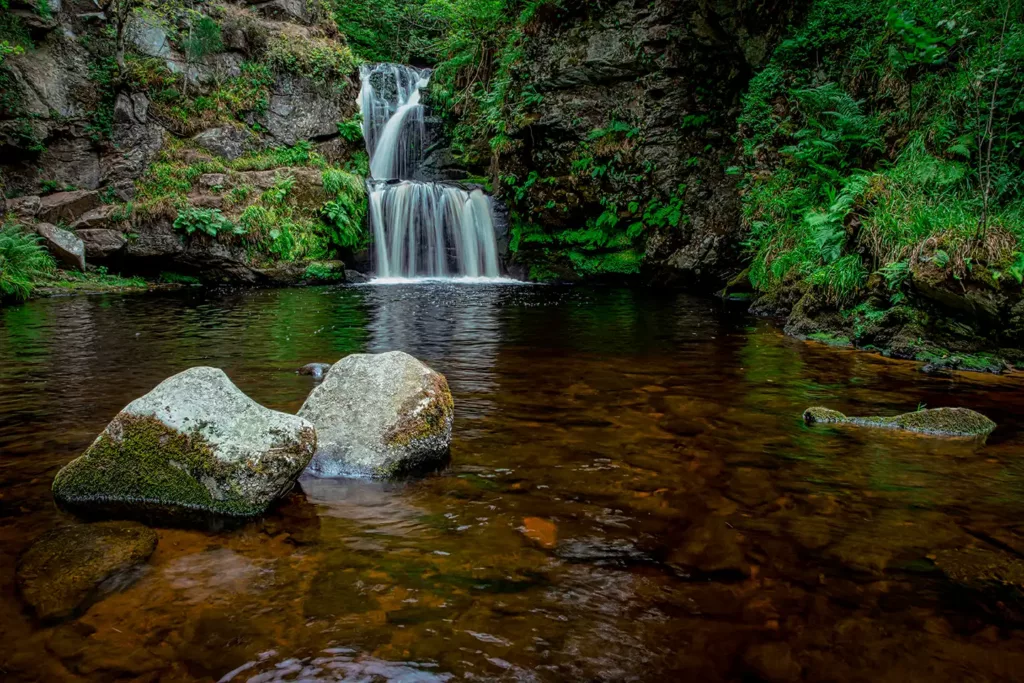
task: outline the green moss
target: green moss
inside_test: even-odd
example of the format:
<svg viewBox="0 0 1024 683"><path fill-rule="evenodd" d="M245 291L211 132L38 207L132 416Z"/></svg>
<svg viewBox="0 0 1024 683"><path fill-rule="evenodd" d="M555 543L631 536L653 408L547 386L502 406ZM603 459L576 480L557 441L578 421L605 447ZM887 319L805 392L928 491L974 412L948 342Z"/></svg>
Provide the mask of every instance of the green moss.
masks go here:
<svg viewBox="0 0 1024 683"><path fill-rule="evenodd" d="M1007 366L1004 360L993 354L983 353L970 354L949 352L941 349L934 349L918 353L915 357L916 360L924 362L938 368L979 372L987 372L998 374L1006 370Z"/></svg>
<svg viewBox="0 0 1024 683"><path fill-rule="evenodd" d="M928 435L967 437L985 437L995 429L996 424L980 413L964 408L945 408L921 410L892 417L849 417L837 411L821 407L812 407L805 411L803 417L808 424L819 423L843 424L900 429Z"/></svg>
<svg viewBox="0 0 1024 683"><path fill-rule="evenodd" d="M74 508L101 508L107 505L139 504L157 510L191 509L233 516L253 516L264 510L246 501L225 483L234 469L216 459L208 442L197 433L185 434L169 428L153 417L121 415L108 427L83 455L63 468L54 480L53 493L58 502ZM203 482L205 478L213 481L219 490L229 492L221 499L215 499Z"/></svg>
<svg viewBox="0 0 1024 683"><path fill-rule="evenodd" d="M807 339L820 342L831 346L844 347L849 347L853 346L851 340L845 336L835 335L825 332L818 332L808 335Z"/></svg>

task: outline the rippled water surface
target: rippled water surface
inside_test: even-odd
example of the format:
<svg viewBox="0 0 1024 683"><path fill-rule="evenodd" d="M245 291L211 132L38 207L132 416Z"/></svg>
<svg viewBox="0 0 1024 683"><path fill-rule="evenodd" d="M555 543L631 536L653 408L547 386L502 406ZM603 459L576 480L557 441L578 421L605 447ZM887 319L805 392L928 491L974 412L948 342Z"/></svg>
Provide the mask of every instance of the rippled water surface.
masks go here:
<svg viewBox="0 0 1024 683"><path fill-rule="evenodd" d="M1024 402L1017 377L927 377L910 364L791 340L769 325L707 300L642 290L431 284L54 299L0 310L0 678L5 681L422 681L1009 680L1024 676L1024 629L1014 594L962 589L935 567L936 553L971 545L1015 559L1024 549ZM159 529L159 547L135 582L60 625L35 624L14 589L18 554L47 529L79 523L54 508L49 486L58 468L78 455L121 407L172 374L194 365L221 366L241 389L270 408L295 412L314 384L294 370L306 363L397 349L412 353L447 375L457 403L450 470L401 485L358 480L307 480L267 517L229 532ZM1000 424L985 446L876 431L805 427L799 414L816 403L854 414L897 414L920 406L969 405Z"/></svg>

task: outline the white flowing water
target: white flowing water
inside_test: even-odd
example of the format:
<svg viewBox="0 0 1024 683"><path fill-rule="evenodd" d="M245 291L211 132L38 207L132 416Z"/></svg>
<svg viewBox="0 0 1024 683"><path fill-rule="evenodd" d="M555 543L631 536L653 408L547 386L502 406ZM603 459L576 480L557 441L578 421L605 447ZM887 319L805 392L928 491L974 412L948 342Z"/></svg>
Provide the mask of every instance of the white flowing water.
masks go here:
<svg viewBox="0 0 1024 683"><path fill-rule="evenodd" d="M420 102L421 91L429 85L430 72L396 64L363 66L359 100L367 149L370 158L369 215L374 241L374 264L378 278L499 278L500 271L490 198L479 190L467 190L454 185L413 180L425 146L425 106Z"/></svg>

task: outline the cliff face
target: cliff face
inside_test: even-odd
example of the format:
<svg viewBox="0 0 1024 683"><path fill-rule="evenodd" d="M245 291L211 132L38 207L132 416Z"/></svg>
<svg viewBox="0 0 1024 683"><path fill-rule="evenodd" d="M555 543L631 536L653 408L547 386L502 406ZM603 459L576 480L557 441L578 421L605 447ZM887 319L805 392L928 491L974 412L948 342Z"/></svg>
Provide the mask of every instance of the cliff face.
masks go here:
<svg viewBox="0 0 1024 683"><path fill-rule="evenodd" d="M639 270L648 283L717 286L739 270L741 231L736 177L727 172L735 151L734 131L740 96L756 69L765 62L799 3L787 0L766 3L621 0L607 4L541 9L526 28L520 82L529 112L506 152L498 155L496 167L506 181L505 195L520 217L519 261L539 275L629 274ZM578 233L587 225L589 236Z"/></svg>
<svg viewBox="0 0 1024 683"><path fill-rule="evenodd" d="M272 281L281 275L278 263L336 258L360 248L346 223L361 221L365 205L357 178L365 165L358 128L340 126L355 117L358 82L354 59L325 12L318 4L277 0L256 4L196 3L194 10L178 2L113 4L100 12L90 0L49 1L45 11L31 3L11 7L16 14L6 18L25 50L0 64L0 80L7 91L0 103L0 182L7 200L7 212L25 224L52 223L83 240L88 262L134 271L165 270L186 272L210 280ZM333 202L335 222L322 216L326 203ZM119 16L114 10L121 5L131 10Z"/></svg>

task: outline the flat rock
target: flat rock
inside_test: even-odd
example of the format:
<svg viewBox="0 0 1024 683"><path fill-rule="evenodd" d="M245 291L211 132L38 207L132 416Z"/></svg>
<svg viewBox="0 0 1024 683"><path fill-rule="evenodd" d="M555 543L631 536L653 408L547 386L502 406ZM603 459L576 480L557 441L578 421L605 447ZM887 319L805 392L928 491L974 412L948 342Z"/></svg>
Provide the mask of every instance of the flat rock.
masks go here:
<svg viewBox="0 0 1024 683"><path fill-rule="evenodd" d="M119 514L135 518L193 522L209 520L211 516L250 517L262 514L274 500L287 492L313 456L318 438L312 424L301 418L265 408L241 392L220 369L197 366L169 378L148 393L125 407L81 456L63 468L54 479L53 492L58 503L80 514Z"/></svg>
<svg viewBox="0 0 1024 683"><path fill-rule="evenodd" d="M157 535L153 530L134 522L115 521L59 528L46 533L23 553L17 566L17 584L22 597L41 620L51 621L69 617L95 601L103 592L128 583L132 577L127 575L133 567L146 561L157 545Z"/></svg>
<svg viewBox="0 0 1024 683"><path fill-rule="evenodd" d="M356 475L389 477L438 467L446 461L449 451L454 413L454 403L445 377L410 355L396 351L382 354L353 354L334 364L321 384L313 390L298 413L316 426L318 433L318 449L308 469L310 475L325 477Z"/></svg>
<svg viewBox="0 0 1024 683"><path fill-rule="evenodd" d="M44 196L40 200L38 218L42 221L52 223L63 222L67 224L71 224L86 212L98 207L101 203L98 193L90 190L75 190L77 191L60 192Z"/></svg>
<svg viewBox="0 0 1024 683"><path fill-rule="evenodd" d="M88 259L103 259L108 257L124 248L127 242L122 233L117 230L98 228L77 230L75 233L85 246L85 254Z"/></svg>
<svg viewBox="0 0 1024 683"><path fill-rule="evenodd" d="M806 423L843 424L904 430L922 434L938 436L973 437L985 437L997 427L995 423L980 413L964 408L948 408L926 409L891 417L850 417L836 411L821 407L811 407L804 412L803 417Z"/></svg>
<svg viewBox="0 0 1024 683"><path fill-rule="evenodd" d="M73 233L48 223L38 223L35 230L42 238L44 243L53 256L64 265L84 272L86 252L84 242Z"/></svg>

